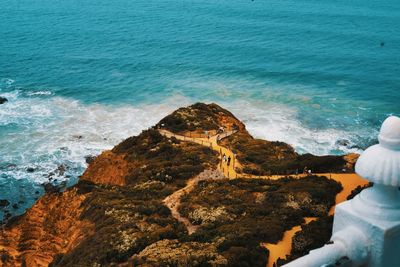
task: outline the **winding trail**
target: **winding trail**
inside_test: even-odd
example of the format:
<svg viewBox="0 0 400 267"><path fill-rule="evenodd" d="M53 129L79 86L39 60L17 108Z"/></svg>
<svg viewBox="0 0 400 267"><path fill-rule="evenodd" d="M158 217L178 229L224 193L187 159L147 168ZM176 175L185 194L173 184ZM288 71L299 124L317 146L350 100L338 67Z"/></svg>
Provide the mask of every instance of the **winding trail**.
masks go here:
<svg viewBox="0 0 400 267"><path fill-rule="evenodd" d="M181 203L181 197L186 194L192 191L199 181L213 179L213 180L218 179L222 179L226 177L218 170L206 170L201 173L188 181L186 186L181 189L176 191L164 199L163 202L171 211L173 217L177 220L183 223L186 227L189 234L190 235L196 231L199 226L198 225L194 225L185 217L181 216L178 209Z"/></svg>
<svg viewBox="0 0 400 267"><path fill-rule="evenodd" d="M169 138L175 137L177 139L183 141L194 142L211 148L220 153L220 162L218 168L226 178L235 178L239 177L242 178L256 179L271 179L275 180L283 177L287 177L287 175L256 176L242 173L238 174L235 170L235 167L240 167L240 163L238 162L234 153L229 149L219 145L218 141L231 135L238 131L230 131L205 138L190 137L182 135L178 135L160 128L159 133ZM330 208L329 215L334 215L334 210L336 205L346 200L347 196L358 186L368 185L368 181L353 173L318 173L313 175L328 177L342 184L343 190L336 195L335 201L335 205ZM292 245L292 238L300 230L302 225L297 225L285 232L281 241L276 244L261 244L271 252L268 260L267 267L273 267L274 263L280 258L284 259L290 254ZM164 202L171 210L173 217L185 224L188 230L189 234L195 232L198 226L192 225L187 218L182 217L178 211L181 196L192 190L199 180L211 179L206 177L199 178L203 173L198 176L188 181L187 186L167 197ZM231 164L228 165L223 159L223 155L231 158ZM300 174L298 175L288 175L297 178L307 177L307 174ZM305 225L316 219L314 218L305 218Z"/></svg>
<svg viewBox="0 0 400 267"><path fill-rule="evenodd" d="M226 177L231 178L236 178L238 175L235 170L235 166L239 166L234 154L232 151L226 148L219 145L218 141L231 135L236 133L238 131L229 131L206 138L188 137L189 136L179 135L163 129L160 129L159 131L161 135L171 138L174 137L179 140L184 141L192 142L206 146L216 151L220 154L220 163L218 164L218 168ZM229 156L231 159L231 164L228 165L228 163L224 161L222 157L225 153L227 159Z"/></svg>
<svg viewBox="0 0 400 267"><path fill-rule="evenodd" d="M172 216L177 220L183 223L186 227L189 235L195 232L199 226L192 224L187 218L182 216L179 212L179 207L181 203L181 197L193 190L199 181L211 179L221 179L227 177L237 176L237 175L234 169L234 155L232 151L221 146L219 146L218 141L237 132L235 131L230 131L207 138L201 138L189 137L175 134L169 131L160 129L159 132L164 136L170 138L174 137L179 140L197 143L211 148L220 153L220 162L217 167L217 170L206 170L188 181L186 186L170 195L163 200L163 202L171 211ZM227 158L230 156L232 160L232 164L228 165L222 158L224 152Z"/></svg>

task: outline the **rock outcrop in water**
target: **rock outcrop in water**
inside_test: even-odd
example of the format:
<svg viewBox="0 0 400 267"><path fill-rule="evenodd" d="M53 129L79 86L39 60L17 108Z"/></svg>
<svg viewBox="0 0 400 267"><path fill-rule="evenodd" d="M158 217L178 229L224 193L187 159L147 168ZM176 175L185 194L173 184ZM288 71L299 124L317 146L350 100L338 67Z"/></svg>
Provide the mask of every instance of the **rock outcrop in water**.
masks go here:
<svg viewBox="0 0 400 267"><path fill-rule="evenodd" d="M162 136L156 128L162 127L176 133L215 133L223 129L237 129L237 133L222 141L222 144L235 150L243 167L242 171L255 170L264 173L290 174L294 168L306 163L316 169L327 170L341 170L347 163L344 157L322 157L297 155L288 144L253 139L246 130L244 125L228 111L214 104L207 105L199 103L176 111L162 120L154 128L144 131L138 136L130 137L92 160L77 184L63 192L49 192L39 199L34 206L21 216L13 218L4 225L0 235L0 266L159 266L163 264L171 266L265 266L269 252L260 243L279 241L286 230L301 223L304 216L325 217L335 200L335 195L342 189L338 183L325 177L311 176L298 179L289 177L277 180L261 179L206 179L198 182L191 191L181 197L180 214L197 226L197 231L190 235L185 225L172 215L171 211L164 203L164 199L183 187L192 179L207 170L216 169L219 163L218 153L205 146Z"/></svg>
<svg viewBox="0 0 400 267"><path fill-rule="evenodd" d="M3 97L0 96L0 104L3 104L7 102L9 100L7 98Z"/></svg>

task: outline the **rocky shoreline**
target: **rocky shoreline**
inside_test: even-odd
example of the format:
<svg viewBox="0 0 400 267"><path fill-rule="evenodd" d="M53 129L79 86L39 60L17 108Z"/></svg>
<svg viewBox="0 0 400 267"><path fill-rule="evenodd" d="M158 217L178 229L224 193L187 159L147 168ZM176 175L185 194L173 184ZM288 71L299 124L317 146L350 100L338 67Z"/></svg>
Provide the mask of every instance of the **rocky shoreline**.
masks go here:
<svg viewBox="0 0 400 267"><path fill-rule="evenodd" d="M315 217L325 222L315 232L313 224L296 238L292 259L325 242L331 229L331 223L327 218L330 208L335 204L335 195L343 189L338 182L322 176L289 177L306 167L316 172L353 172L354 156L329 156L299 155L288 144L255 139L248 133L244 124L231 113L215 104L198 103L188 107L181 108L164 118L156 125L137 136L129 137L109 151L105 151L96 158L90 158L89 166L77 184L63 191L49 187L45 194L23 215L13 218L3 225L0 234L0 266L215 266L265 266L268 259L268 252L260 243L277 243L286 230L302 223L304 217ZM235 129L235 134L219 141L219 144L234 151L240 163L236 169L239 177L232 179L221 177L213 172L220 165L221 155L209 147L164 136L159 133L160 128L182 135L199 136ZM177 212L180 217L186 219L197 230L191 231L184 222L177 217ZM267 179L266 175L280 175L285 178ZM201 178L193 184L193 179L201 174ZM308 240L306 246L299 246L303 240ZM166 201L171 196L179 196L171 201ZM260 175L259 179L249 177L249 175ZM173 201L179 201L179 205L175 207ZM191 190L184 190L189 185Z"/></svg>

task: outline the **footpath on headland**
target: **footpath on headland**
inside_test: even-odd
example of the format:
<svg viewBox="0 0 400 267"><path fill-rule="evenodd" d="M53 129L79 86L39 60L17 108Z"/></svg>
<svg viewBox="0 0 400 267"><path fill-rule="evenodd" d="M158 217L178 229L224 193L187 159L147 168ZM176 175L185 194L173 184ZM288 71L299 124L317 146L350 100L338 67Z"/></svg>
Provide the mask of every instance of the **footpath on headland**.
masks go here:
<svg viewBox="0 0 400 267"><path fill-rule="evenodd" d="M237 131L233 130L211 136L197 137L176 134L164 129L159 129L160 134L169 138L173 137L181 141L193 142L210 148L218 152L220 156L220 162L217 168L222 172L225 177L232 179L240 178L259 179L278 179L289 176L287 175L258 176L236 172L236 167L240 167L240 163L237 159L233 151L218 144L220 140L236 133ZM344 201L357 186L362 186L368 184L368 181L353 173L316 173L315 175L328 177L342 184L343 190L336 195L335 204L336 205ZM290 254L292 246L292 239L297 232L301 230L301 225L297 225L285 232L281 241L276 244L263 244L270 252L268 260L267 267L273 267L278 258L284 259ZM189 234L193 233L198 227L193 225L186 219L182 217L178 211L180 203L180 197L184 194L190 192L199 181L206 179L203 177L201 178L195 177L188 182L187 186L176 192L164 200L164 203L170 208L172 213L175 218L183 223L187 227ZM307 176L309 174L300 174L296 175L289 175L290 177L299 178ZM304 218L304 224L307 224L316 218ZM328 215L333 215L335 206L332 206ZM230 157L230 161L224 160Z"/></svg>

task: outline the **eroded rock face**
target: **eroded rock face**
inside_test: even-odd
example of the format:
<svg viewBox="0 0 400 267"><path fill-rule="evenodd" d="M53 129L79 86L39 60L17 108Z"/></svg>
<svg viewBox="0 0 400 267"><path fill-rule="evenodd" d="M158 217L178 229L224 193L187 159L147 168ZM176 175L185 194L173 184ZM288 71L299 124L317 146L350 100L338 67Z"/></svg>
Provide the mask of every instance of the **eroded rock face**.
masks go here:
<svg viewBox="0 0 400 267"><path fill-rule="evenodd" d="M55 255L61 253L66 253L73 248L94 231L94 224L87 220L81 220L82 209L81 205L87 196L78 193L76 189L71 189L61 194L48 194L42 197L27 213L20 217L16 218L5 227L5 231L0 232L0 266L47 266L52 262Z"/></svg>
<svg viewBox="0 0 400 267"><path fill-rule="evenodd" d="M120 154L113 153L112 151L105 151L100 155L93 160L84 173L81 178L81 179L90 181L95 183L99 183L115 185L119 185L121 186L126 184L125 178L129 172L130 168L134 168L134 164L129 164L129 162L124 159L124 155Z"/></svg>
<svg viewBox="0 0 400 267"><path fill-rule="evenodd" d="M355 153L351 153L349 154L344 156L344 160L346 161L346 168L344 169L349 170L354 170L354 167L356 162L360 155Z"/></svg>
<svg viewBox="0 0 400 267"><path fill-rule="evenodd" d="M185 185L186 180L197 175L208 167L217 165L218 160L214 152L199 145L175 142L163 137L156 130L149 130L136 137L125 140L112 151L106 151L92 162L78 184L63 192L48 192L25 214L10 221L4 231L0 233L0 266L49 266L79 266L108 265L115 263L127 262L129 257L155 242L164 239L175 239L186 234L185 228L171 216L170 210L161 203L164 198ZM163 180L168 175L171 179Z"/></svg>
<svg viewBox="0 0 400 267"><path fill-rule="evenodd" d="M162 240L147 247L138 254L133 256L131 260L133 266L160 266L161 263L166 266L177 266L181 267L194 266L228 266L228 260L219 254L215 245L209 243L191 242L183 243L177 240Z"/></svg>

